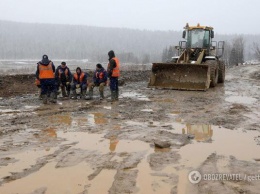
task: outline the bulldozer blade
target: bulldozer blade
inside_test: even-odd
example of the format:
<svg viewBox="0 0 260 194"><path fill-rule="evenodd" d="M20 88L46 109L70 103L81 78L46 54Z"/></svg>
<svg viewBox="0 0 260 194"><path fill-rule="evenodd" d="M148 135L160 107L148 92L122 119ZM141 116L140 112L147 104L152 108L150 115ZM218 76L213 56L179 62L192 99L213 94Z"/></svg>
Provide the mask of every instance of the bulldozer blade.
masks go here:
<svg viewBox="0 0 260 194"><path fill-rule="evenodd" d="M149 83L148 82L148 87L155 88L177 89L180 90L202 90L204 91L208 89L210 84L210 69L208 65L198 64L193 64L159 63L153 63L152 70L152 72Z"/></svg>

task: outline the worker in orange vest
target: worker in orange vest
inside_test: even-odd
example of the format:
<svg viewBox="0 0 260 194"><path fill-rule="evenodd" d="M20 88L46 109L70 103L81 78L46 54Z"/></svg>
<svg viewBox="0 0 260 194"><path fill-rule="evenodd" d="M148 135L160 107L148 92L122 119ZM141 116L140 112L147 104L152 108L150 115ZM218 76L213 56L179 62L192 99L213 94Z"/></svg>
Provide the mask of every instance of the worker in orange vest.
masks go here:
<svg viewBox="0 0 260 194"><path fill-rule="evenodd" d="M93 91L94 87L99 87L100 96L100 100L103 100L105 98L104 95L104 87L106 86L107 82L107 73L106 71L101 64L98 63L96 66L96 69L93 75L93 82L88 85L89 95L90 96L86 97L86 100L90 100L93 99Z"/></svg>
<svg viewBox="0 0 260 194"><path fill-rule="evenodd" d="M117 101L119 96L118 77L119 79L120 73L120 65L119 61L117 57L115 57L115 54L113 50L112 50L108 52L109 61L107 71L109 79L109 83L111 92L111 101Z"/></svg>
<svg viewBox="0 0 260 194"><path fill-rule="evenodd" d="M70 92L72 77L70 70L66 64L66 62L61 62L61 65L58 66L56 70L55 75L56 82L58 86L57 90L59 90L59 87L61 87L62 95L64 97L68 97L70 96Z"/></svg>
<svg viewBox="0 0 260 194"><path fill-rule="evenodd" d="M80 96L81 98L85 98L86 97L87 81L87 74L82 71L80 67L78 67L76 68L76 72L73 76L73 81L71 85L72 93L72 97L70 98L75 99L77 99L77 91L80 91Z"/></svg>
<svg viewBox="0 0 260 194"><path fill-rule="evenodd" d="M43 101L44 104L47 104L47 94L50 94L50 102L54 103L58 102L56 100L56 86L54 72L55 74L55 67L52 61L48 59L48 57L47 55L43 55L42 60L37 63L37 65L36 78L40 80L41 90L41 94Z"/></svg>

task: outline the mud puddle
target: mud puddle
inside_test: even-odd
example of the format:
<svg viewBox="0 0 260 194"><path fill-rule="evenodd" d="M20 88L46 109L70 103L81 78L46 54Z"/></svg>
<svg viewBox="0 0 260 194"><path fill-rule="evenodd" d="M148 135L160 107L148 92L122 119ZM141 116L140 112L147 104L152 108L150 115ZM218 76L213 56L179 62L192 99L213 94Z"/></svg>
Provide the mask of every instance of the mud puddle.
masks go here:
<svg viewBox="0 0 260 194"><path fill-rule="evenodd" d="M253 104L258 101L257 100L257 99L252 97L242 96L229 96L231 97L227 97L225 100L228 102L234 103L247 104Z"/></svg>
<svg viewBox="0 0 260 194"><path fill-rule="evenodd" d="M32 191L43 190L47 193L78 193L86 190L90 193L107 193L113 182L116 173L116 169L104 169L91 181L88 177L96 170L92 163L99 163L103 161L102 157L103 155L105 161L108 154L112 152L115 153L111 159L111 161L118 162L122 162L125 154L140 152L146 152L151 149L150 145L140 141L118 140L116 136L110 137L109 139L105 139L103 134L90 134L83 132L69 132L65 133L60 131L55 131L55 138L64 139L63 145L71 144L71 146L68 151L68 155L62 156L62 154L56 158L51 159L48 163L39 169L38 171L20 179L14 180L1 186L0 189L0 193L15 193L19 190L19 193L31 193ZM17 159L18 163L10 164L6 167L0 170L1 174L1 178L8 176L10 172L20 172L34 164L38 159L46 154L46 151L33 150L24 154L24 153L8 156ZM100 155L101 161L94 161L88 162L85 160L90 160L93 153L96 155ZM80 161L80 156L68 156L72 153L77 154L77 151L84 158L88 158L88 159ZM53 134L53 130L47 130L46 133ZM53 148L47 152L51 153L57 148ZM61 156L62 158L57 161Z"/></svg>
<svg viewBox="0 0 260 194"><path fill-rule="evenodd" d="M123 93L122 93L119 98L129 98L137 100L146 101L151 101L148 97L144 95L137 92L131 91L127 91Z"/></svg>
<svg viewBox="0 0 260 194"><path fill-rule="evenodd" d="M255 131L230 130L216 126L208 125L195 125L176 123L170 123L174 129L164 129L165 123L159 122L150 122L144 123L136 121L127 121L125 124L149 129L149 125L153 124L155 128L158 128L176 133L190 134L193 139L191 143L184 146L178 149L174 148L160 149L156 148L151 144L136 140L127 140L121 139L116 135L105 138L105 134L91 134L84 132L69 132L57 131L54 129L46 129L45 132L50 137L64 140L61 145L71 145L67 152L59 155L52 159L49 159L47 164L43 166L37 171L25 177L3 184L0 188L0 193L16 193L19 189L19 193L30 193L34 191L43 190L47 193L79 193L85 191L89 193L107 193L114 183L116 175L118 172L118 166L131 164L131 169L137 171L136 184L136 193L170 193L174 187L180 193L186 193L190 185L187 177L189 172L196 169L213 153L228 157L230 154L240 160L252 161L256 158L260 158L260 148L253 139L259 136L259 132ZM1 177L8 176L10 172L20 172L25 169L30 168L38 158L42 158L47 152L43 150L34 150L24 153L7 156L21 162L19 164L16 162L0 169ZM159 166L159 170L152 167L151 158L153 154L173 153L174 152L178 153L180 157L177 161L166 165ZM96 172L96 168L107 163L111 163L112 167L102 169L95 175L93 179L89 179L90 175ZM59 118L61 123L67 123L68 114L63 117ZM48 152L53 153L59 147L52 147ZM220 165L225 171L225 159ZM126 160L126 156L134 156L133 159ZM243 148L247 152L240 152ZM132 166L133 162L138 164ZM115 164L114 168L112 164Z"/></svg>

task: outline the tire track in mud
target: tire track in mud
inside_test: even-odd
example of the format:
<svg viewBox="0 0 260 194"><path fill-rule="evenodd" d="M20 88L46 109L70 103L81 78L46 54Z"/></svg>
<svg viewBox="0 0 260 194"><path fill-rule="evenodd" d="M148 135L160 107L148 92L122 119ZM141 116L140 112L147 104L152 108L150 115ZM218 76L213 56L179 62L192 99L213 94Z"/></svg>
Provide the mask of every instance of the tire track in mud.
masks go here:
<svg viewBox="0 0 260 194"><path fill-rule="evenodd" d="M8 183L15 180L23 178L39 170L44 166L51 160L55 158L60 154L71 147L71 146L75 144L67 144L69 145L64 145L60 146L60 149L56 151L52 154L46 156L42 158L37 160L35 165L33 165L29 168L23 170L23 172L11 172L11 174L12 175L1 178L4 180L0 181L0 186L6 183Z"/></svg>

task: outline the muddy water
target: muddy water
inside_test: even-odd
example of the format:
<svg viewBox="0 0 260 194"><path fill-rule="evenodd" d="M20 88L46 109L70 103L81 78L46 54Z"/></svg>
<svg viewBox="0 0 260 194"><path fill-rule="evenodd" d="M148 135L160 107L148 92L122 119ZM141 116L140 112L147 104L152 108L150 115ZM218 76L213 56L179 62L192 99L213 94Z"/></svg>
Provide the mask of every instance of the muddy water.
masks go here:
<svg viewBox="0 0 260 194"><path fill-rule="evenodd" d="M139 93L132 91L125 91L127 92L122 93L119 98L130 98L143 101L150 101L150 99L146 96L140 93Z"/></svg>
<svg viewBox="0 0 260 194"><path fill-rule="evenodd" d="M138 193L170 193L172 186L171 181L166 177L176 175L178 181L177 186L178 193L189 193L190 189L190 184L187 178L189 172L194 169L197 169L201 164L210 154L215 153L226 156L232 155L241 160L254 161L254 158L260 158L260 149L254 140L254 136L258 136L258 132L254 131L228 130L217 126L205 125L195 125L176 123L167 123L174 127L174 133L182 133L194 135L192 143L175 150L182 156L178 163L166 166L162 170L158 171L152 170L149 163L149 155L156 152L169 152L174 148L162 149L155 148L148 143L136 140L121 140L116 136L112 136L108 139L104 138L104 134L89 134L85 132L64 132L51 128L44 129L44 132L51 138L63 139L63 144L71 144L71 150L85 150L99 154L104 155L112 152L116 154L110 161L122 162L123 158L117 154L124 153L145 153L136 167L138 171L137 182ZM91 181L87 177L95 171L88 162L83 161L68 167L56 168L57 160L53 159L40 169L40 170L20 179L9 182L0 187L0 193L16 193L19 189L19 193L29 193L40 188L45 188L47 193L78 193L86 190L90 193L107 193L113 183L115 174L117 173L116 169L104 169ZM17 154L8 156L20 161L0 169L1 178L8 176L10 172L20 172L34 164L37 159L43 157L47 154L46 150L33 150L25 153ZM131 121L127 121L126 125L147 127L150 123L142 123ZM62 123L67 124L67 119L68 115L63 116L58 119ZM158 127L166 123L155 122L153 124ZM54 147L49 150L49 154L54 152L57 148ZM181 164L182 168L178 170L174 168ZM225 161L223 160L223 168L224 170ZM247 150L246 152L241 152L242 149Z"/></svg>
<svg viewBox="0 0 260 194"><path fill-rule="evenodd" d="M134 128L139 127L149 132L150 129L161 130L182 134L190 134L193 138L190 144L184 146L178 149L174 148L162 149L154 148L153 144L148 143L137 140L132 140L122 139L116 134L105 138L106 133L102 130L97 133L77 132L80 127L84 128L89 127L98 128L110 124L112 121L111 117L116 117L119 115L112 112L109 116L103 112L90 112L83 115L76 115L69 113L63 113L48 117L48 122L59 126L63 126L68 130L60 130L59 127L48 127L40 131L46 135L44 142L48 142L51 139L56 139L62 141L60 145L43 149L34 149L17 154L5 155L18 161L16 161L0 168L0 180L14 172L20 172L36 164L37 160L55 152L62 145L71 145L68 152L73 152L80 149L79 155L74 156L75 160L71 161L68 160L64 167L58 168L58 158L63 157L60 155L51 159L37 171L19 179L3 184L0 188L0 193L29 193L40 188L45 188L47 193L79 193L85 191L89 193L107 193L113 184L117 170L116 166L110 169L104 168L90 181L88 177L95 171L96 166L93 166L93 162L84 159L77 161L77 157L86 154L86 159L89 153L94 153L100 156L99 160L106 162L107 154L114 154L108 162L125 163L125 154L142 153L139 163L134 167L138 172L136 180L137 193L170 193L172 189L175 178L178 192L179 193L190 193L190 184L187 178L190 171L196 169L213 153L223 156L227 156L234 155L238 160L252 161L256 158L260 158L260 148L254 140L259 134L257 131L230 130L218 126L206 125L197 125L185 124L183 119L179 117L180 111L171 111L167 116L170 120L167 122L154 121L151 119L146 122L132 121L118 122L114 124L112 130L122 130L126 127ZM154 153L175 151L181 155L179 162L164 166L160 171L152 169L149 162L149 156ZM218 168L225 170L226 161L224 159ZM154 109L141 109L144 114L149 113L154 111ZM7 114L13 114L13 110L5 109ZM104 106L104 110L110 110L110 106ZM63 156L65 161L69 156ZM166 126L172 126L169 130ZM247 150L242 153L241 150ZM41 112L47 111L43 109Z"/></svg>

